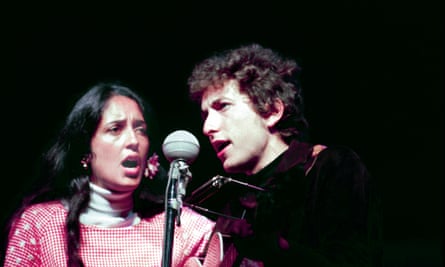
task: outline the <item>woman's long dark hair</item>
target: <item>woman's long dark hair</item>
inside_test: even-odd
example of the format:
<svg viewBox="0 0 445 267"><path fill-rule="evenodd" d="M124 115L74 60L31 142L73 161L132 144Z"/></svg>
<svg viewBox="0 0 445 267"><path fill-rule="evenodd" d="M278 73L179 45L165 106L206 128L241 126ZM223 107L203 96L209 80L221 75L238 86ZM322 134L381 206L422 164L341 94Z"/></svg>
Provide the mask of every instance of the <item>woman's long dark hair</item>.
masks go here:
<svg viewBox="0 0 445 267"><path fill-rule="evenodd" d="M80 162L85 156L90 154L90 142L96 130L102 115L104 107L109 99L113 96L118 95L129 97L137 102L143 113L147 123L149 139L151 143L157 138L150 134L157 132L152 127L155 123L152 114L147 103L132 90L118 82L108 82L94 85L75 103L54 143L43 156L36 188L31 189L32 194L24 198L21 206L13 215L7 227L8 233L12 224L29 205L54 200L62 200L69 208L66 221L68 266L85 266L78 254L81 237L79 217L81 213L88 205L90 193L89 182L89 172L83 168ZM160 173L153 179L142 179L141 183L135 192L134 197L135 210L141 217L147 217L163 211L163 197L166 180L166 171L161 167Z"/></svg>

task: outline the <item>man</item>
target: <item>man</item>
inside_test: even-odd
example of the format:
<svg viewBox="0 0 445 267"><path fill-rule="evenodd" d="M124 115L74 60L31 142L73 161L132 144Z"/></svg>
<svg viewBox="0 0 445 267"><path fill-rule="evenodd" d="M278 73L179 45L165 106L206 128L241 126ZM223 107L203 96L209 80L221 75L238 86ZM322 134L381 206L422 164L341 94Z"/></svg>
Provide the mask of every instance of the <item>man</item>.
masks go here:
<svg viewBox="0 0 445 267"><path fill-rule="evenodd" d="M309 143L307 136L308 125L304 116L302 94L298 76L301 69L294 60L284 58L276 52L257 44L251 44L221 53L208 58L196 65L188 81L191 98L200 104L203 122L203 132L209 139L225 171L238 177L253 187L232 187L224 209L225 216L220 216L217 221L217 230L227 237L226 250L222 266L382 266L379 201L375 194L373 182L365 166L357 154L348 147L315 145Z"/></svg>

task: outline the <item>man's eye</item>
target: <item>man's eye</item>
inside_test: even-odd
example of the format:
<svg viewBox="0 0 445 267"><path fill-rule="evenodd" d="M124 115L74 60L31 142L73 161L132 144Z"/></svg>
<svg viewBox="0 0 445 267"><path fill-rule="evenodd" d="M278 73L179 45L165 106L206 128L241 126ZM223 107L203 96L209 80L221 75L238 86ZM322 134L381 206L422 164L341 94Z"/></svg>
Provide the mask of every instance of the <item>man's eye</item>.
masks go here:
<svg viewBox="0 0 445 267"><path fill-rule="evenodd" d="M222 110L228 107L229 105L229 103L224 102L220 102L213 107L217 110Z"/></svg>

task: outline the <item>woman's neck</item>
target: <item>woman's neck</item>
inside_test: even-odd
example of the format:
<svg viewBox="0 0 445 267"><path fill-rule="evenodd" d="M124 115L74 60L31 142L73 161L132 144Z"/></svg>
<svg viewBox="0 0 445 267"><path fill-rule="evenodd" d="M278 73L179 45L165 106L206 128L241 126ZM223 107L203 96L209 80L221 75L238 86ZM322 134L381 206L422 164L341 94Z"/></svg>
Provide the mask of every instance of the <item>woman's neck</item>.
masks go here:
<svg viewBox="0 0 445 267"><path fill-rule="evenodd" d="M132 192L119 193L113 192L107 189L98 186L90 182L90 201L85 211L80 216L80 223L105 227L124 227L134 225L140 220L133 211L133 203Z"/></svg>

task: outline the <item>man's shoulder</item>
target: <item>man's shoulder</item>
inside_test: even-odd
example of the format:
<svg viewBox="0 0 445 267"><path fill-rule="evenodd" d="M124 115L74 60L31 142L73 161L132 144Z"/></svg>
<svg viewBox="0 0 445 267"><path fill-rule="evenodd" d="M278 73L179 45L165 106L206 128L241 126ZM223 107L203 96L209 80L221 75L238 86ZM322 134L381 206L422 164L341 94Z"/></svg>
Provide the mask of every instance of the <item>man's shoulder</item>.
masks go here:
<svg viewBox="0 0 445 267"><path fill-rule="evenodd" d="M319 152L319 156L324 158L328 158L334 160L353 160L355 161L360 159L360 158L357 152L351 147L346 145L342 145L334 144L335 145L330 145L326 146L320 151Z"/></svg>

